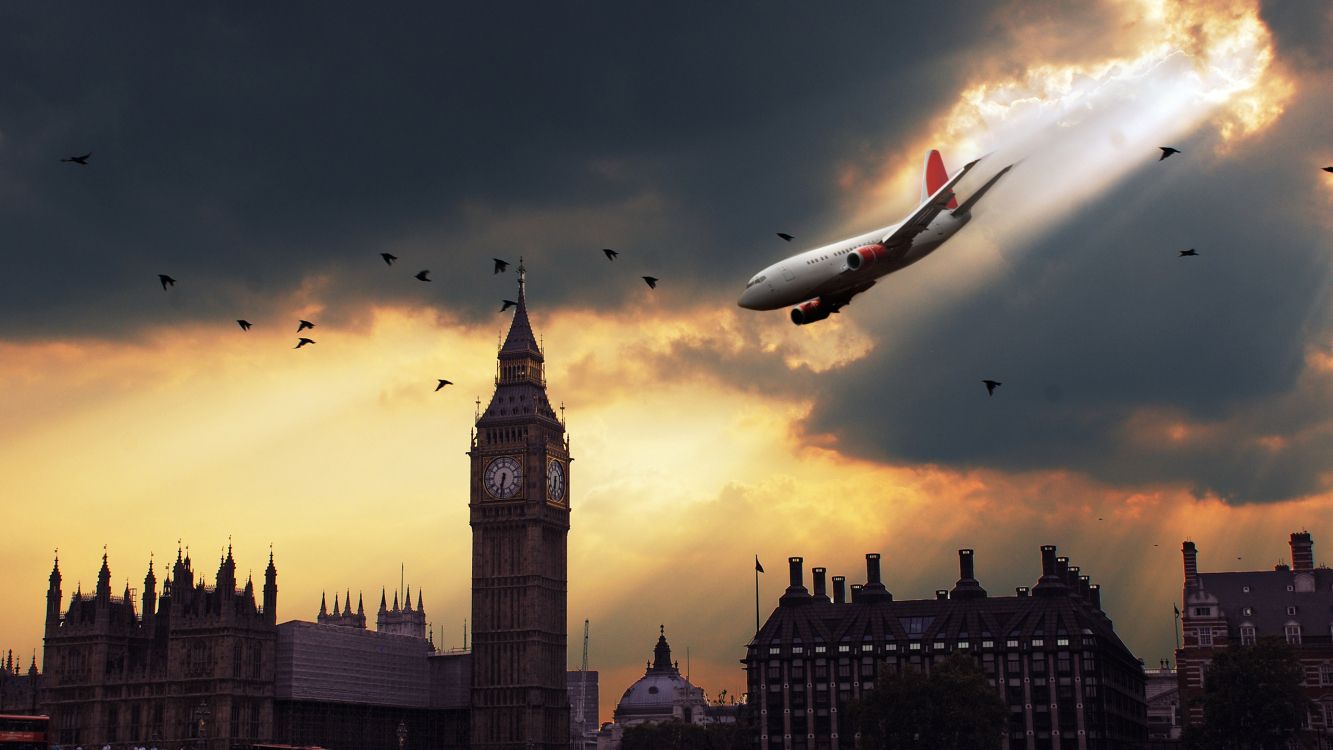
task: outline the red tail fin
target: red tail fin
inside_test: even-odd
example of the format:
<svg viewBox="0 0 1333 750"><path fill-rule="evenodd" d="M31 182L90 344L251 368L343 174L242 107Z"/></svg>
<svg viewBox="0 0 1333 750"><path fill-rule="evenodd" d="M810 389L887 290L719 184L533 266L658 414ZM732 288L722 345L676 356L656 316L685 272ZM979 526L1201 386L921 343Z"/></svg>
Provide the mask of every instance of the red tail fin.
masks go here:
<svg viewBox="0 0 1333 750"><path fill-rule="evenodd" d="M926 152L921 201L922 203L948 181L948 174L939 151L932 149ZM947 205L947 209L956 209L958 205L955 196Z"/></svg>

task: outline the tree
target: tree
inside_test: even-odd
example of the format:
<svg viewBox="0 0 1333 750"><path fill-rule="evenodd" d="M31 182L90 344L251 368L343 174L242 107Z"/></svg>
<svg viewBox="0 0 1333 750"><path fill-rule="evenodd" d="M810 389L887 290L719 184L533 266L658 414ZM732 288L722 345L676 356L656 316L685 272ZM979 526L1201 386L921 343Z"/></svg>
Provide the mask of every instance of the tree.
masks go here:
<svg viewBox="0 0 1333 750"><path fill-rule="evenodd" d="M753 730L744 720L735 724L712 724L704 726L675 721L635 725L626 729L622 738L621 750L749 750L752 744Z"/></svg>
<svg viewBox="0 0 1333 750"><path fill-rule="evenodd" d="M926 748L944 750L999 748L1005 726L1006 708L996 689L990 685L974 659L964 654L954 654L932 665L929 673L907 670L892 674L882 667L876 687L850 710L853 722L861 734L861 747L867 750L898 750L904 748Z"/></svg>
<svg viewBox="0 0 1333 750"><path fill-rule="evenodd" d="M1297 737L1311 706L1302 686L1304 678L1303 670L1296 650L1281 638L1263 638L1253 645L1231 647L1217 652L1205 673L1203 698L1204 722L1201 727L1191 727L1187 738L1193 746L1234 750L1251 750L1286 749L1290 740Z"/></svg>

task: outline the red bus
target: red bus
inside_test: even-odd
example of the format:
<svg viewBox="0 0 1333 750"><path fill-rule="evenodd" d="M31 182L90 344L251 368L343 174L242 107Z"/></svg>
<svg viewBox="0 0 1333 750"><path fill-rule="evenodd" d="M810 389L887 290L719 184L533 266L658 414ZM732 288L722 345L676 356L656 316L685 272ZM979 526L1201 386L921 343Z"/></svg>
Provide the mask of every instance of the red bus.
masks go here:
<svg viewBox="0 0 1333 750"><path fill-rule="evenodd" d="M0 750L48 750L48 742L49 716L15 715L0 714Z"/></svg>

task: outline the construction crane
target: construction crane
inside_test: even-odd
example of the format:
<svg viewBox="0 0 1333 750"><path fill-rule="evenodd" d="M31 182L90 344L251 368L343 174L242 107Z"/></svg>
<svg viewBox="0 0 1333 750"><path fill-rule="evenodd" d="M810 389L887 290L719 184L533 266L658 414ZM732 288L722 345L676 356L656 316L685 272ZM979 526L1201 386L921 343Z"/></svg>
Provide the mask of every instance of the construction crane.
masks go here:
<svg viewBox="0 0 1333 750"><path fill-rule="evenodd" d="M589 620L585 619L584 627L582 659L580 673L580 680L575 721L578 728L579 746L582 747L586 738L585 704L586 700L586 679L588 667L589 632Z"/></svg>

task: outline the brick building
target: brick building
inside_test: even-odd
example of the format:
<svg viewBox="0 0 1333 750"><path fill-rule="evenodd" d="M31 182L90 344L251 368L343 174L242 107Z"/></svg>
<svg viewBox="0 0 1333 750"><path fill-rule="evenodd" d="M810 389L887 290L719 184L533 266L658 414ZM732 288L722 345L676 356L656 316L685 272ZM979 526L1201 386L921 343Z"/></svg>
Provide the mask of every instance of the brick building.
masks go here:
<svg viewBox="0 0 1333 750"><path fill-rule="evenodd" d="M1176 652L1180 699L1188 723L1201 723L1203 715L1197 700L1202 696L1206 669L1214 653L1229 646L1251 644L1261 637L1281 637L1297 649L1304 668L1306 693L1313 705L1307 724L1318 733L1333 736L1333 570L1314 564L1312 535L1303 531L1290 534L1291 564L1280 563L1271 570L1220 572L1199 572L1197 546L1190 540L1182 544L1184 571L1184 606L1181 618L1183 647Z"/></svg>
<svg viewBox="0 0 1333 750"><path fill-rule="evenodd" d="M746 652L748 709L755 716L761 750L832 750L856 747L856 735L844 716L850 705L872 689L881 676L903 670L930 670L932 662L958 652L974 655L1010 711L1001 746L1005 748L1072 750L1127 747L1146 740L1145 680L1142 666L1118 638L1100 602L1100 589L1051 546L1041 547L1042 575L1034 588L1019 587L1014 596L991 597L974 577L972 549L960 550L960 577L951 590L938 590L933 600L895 600L880 578L880 555L867 554L867 583L853 586L848 599L843 576L834 576L832 598L826 593L825 568L814 568L813 594L804 587L801 557L790 558L790 585Z"/></svg>

